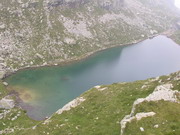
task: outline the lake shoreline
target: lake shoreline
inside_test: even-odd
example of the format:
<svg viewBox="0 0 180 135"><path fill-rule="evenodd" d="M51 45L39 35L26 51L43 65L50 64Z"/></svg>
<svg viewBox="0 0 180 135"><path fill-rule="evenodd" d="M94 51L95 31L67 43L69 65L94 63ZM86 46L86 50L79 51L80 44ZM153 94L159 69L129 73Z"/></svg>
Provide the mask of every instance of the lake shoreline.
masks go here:
<svg viewBox="0 0 180 135"><path fill-rule="evenodd" d="M78 57L78 59L74 60L72 60L72 59L66 62L61 63L57 65L46 65L34 67L29 67L17 70L18 71L14 72L11 74L9 76L18 72L19 71L31 69L35 69L41 67L50 67L59 66L57 67L61 68L61 66L66 66L64 65L72 64L79 61L83 61L93 55L97 53L98 52L100 52L105 50L109 51L107 49L109 48L103 48L105 49L98 50L95 52L89 53L83 57ZM148 39L143 40L145 39L136 40L136 43L135 41L132 43L127 44L113 45L113 47L108 47L110 48L114 48L116 51L116 47L126 46L130 45L134 46L132 45L138 45L139 42L145 41L147 40L148 41L159 36L161 35L165 37L166 36L166 38L170 38L168 37L167 36L168 35L162 34L156 34L158 35L154 35L150 37L148 37ZM18 105L22 106L22 103L24 107L21 108L24 110L26 110L27 107L29 107L27 103L26 106L24 103L26 102L20 97L22 96L18 95L17 102L19 98L20 99L18 103ZM12 92L10 91L14 89L10 89L7 91ZM33 118L31 116L31 119L33 119ZM36 120L38 119L34 119L35 121ZM29 114L28 116L30 117Z"/></svg>
<svg viewBox="0 0 180 135"><path fill-rule="evenodd" d="M57 62L53 62L53 61L48 64L44 65L43 64L41 65L31 66L27 67L23 67L16 70L10 72L6 72L4 76L1 80L5 81L6 79L7 78L12 75L18 72L23 70L34 69L44 67L62 66L63 66L75 63L75 62L79 62L85 60L90 57L96 54L97 53L108 49L117 47L122 46L126 46L136 44L144 41L148 39L151 39L157 36L162 35L166 36L166 37L171 39L175 42L171 37L177 30L173 29L169 29L169 30L164 31L160 33L154 34L150 36L149 36L146 38L142 38L138 40L135 40L130 43L122 44L115 44L108 47L105 47L101 49L97 50L93 52L90 52L82 56L69 59ZM57 64L54 64L55 63Z"/></svg>
<svg viewBox="0 0 180 135"><path fill-rule="evenodd" d="M71 64L85 60L90 57L96 54L97 53L108 49L123 46L121 47L135 44L137 44L146 40L151 39L155 37L160 35L164 35L168 37L169 38L170 38L169 34L168 34L164 32L163 33L155 34L151 36L149 36L146 38L132 41L131 43L123 44L115 44L108 47L103 48L95 51L94 52L90 52L84 55L79 57L73 58L58 62L57 61L55 65L53 62L53 61L48 64L44 65L43 64L41 65L32 66L24 67L18 69L13 71L7 72L6 72L4 76L1 80L5 81L6 79L7 78L12 75L24 70L35 69L43 67L50 67L63 66Z"/></svg>
<svg viewBox="0 0 180 135"><path fill-rule="evenodd" d="M157 35L153 35L143 39L144 38L142 38L138 40L132 41L131 43L125 44L118 44L117 46L117 44L101 49L95 51L87 54L83 56L76 58L70 59L66 61L61 62L56 64L53 64L53 62L50 64L44 65L40 65L28 67L19 68L18 70L10 72L7 72L3 78L2 79L5 83L6 81L6 79L12 75L17 73L18 72L26 70L28 70L46 67L55 67L59 66L60 67L78 62L83 61L94 55L99 52L112 48L123 46L134 45L132 44L137 44L146 40L151 39L157 36L162 35L160 34L155 34ZM15 95L16 98L15 101L16 102L18 107L22 108L24 110L28 110L26 109L30 107L30 105L26 103L25 102L21 97L19 92L14 89L13 89L8 88L8 86L10 85L6 86L8 89L10 95L11 94ZM47 118L39 119L38 120L31 117L27 114L27 116L31 119L38 121L42 121L43 120Z"/></svg>

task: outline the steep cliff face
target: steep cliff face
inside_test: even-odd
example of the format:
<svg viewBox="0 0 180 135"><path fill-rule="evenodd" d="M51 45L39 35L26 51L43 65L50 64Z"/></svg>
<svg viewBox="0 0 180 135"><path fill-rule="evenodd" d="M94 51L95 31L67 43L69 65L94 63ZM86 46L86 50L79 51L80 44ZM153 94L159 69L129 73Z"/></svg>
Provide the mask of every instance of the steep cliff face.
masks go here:
<svg viewBox="0 0 180 135"><path fill-rule="evenodd" d="M59 63L72 59L76 59L93 52L99 50L116 45L132 43L148 37L166 30L170 28L172 24L179 16L168 6L168 2L165 0L153 1L151 2L147 0L1 0L0 3L0 75L3 74L4 70L15 70L25 67Z"/></svg>

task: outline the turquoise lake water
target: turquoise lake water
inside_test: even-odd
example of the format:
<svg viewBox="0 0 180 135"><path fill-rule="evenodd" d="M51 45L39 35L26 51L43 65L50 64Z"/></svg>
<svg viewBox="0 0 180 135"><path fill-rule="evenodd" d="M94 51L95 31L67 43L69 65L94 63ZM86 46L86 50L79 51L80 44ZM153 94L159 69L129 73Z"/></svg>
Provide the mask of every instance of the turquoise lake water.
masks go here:
<svg viewBox="0 0 180 135"><path fill-rule="evenodd" d="M34 119L39 120L43 119L47 116L49 116L67 103L95 85L110 84L118 82L128 82L138 80L140 80L167 74L180 70L180 46L178 45L170 39L164 36L158 36L152 39L148 39L142 42L133 45L117 47L109 49L99 52L92 56L86 59L76 63L70 64L64 66L46 67L42 67L34 69L30 69L19 71L6 79L9 84L9 88L13 89L20 93L20 97L23 99L24 103L19 103L27 112L29 116Z"/></svg>

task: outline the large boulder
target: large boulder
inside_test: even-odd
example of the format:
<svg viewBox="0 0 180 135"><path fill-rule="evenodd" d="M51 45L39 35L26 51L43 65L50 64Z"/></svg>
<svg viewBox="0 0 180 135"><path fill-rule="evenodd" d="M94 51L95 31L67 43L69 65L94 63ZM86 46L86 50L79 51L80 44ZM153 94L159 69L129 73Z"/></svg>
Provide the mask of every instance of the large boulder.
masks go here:
<svg viewBox="0 0 180 135"><path fill-rule="evenodd" d="M5 76L5 72L0 70L0 79L1 79Z"/></svg>
<svg viewBox="0 0 180 135"><path fill-rule="evenodd" d="M3 98L0 100L0 108L6 109L10 109L14 107L15 106L15 102L14 101L11 97L7 96Z"/></svg>

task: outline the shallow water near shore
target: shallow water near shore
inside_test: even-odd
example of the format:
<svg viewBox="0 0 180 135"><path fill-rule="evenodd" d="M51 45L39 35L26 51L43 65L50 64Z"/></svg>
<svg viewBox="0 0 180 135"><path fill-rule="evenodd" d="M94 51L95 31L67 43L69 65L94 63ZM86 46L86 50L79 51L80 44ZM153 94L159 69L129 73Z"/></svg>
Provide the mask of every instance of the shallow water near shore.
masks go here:
<svg viewBox="0 0 180 135"><path fill-rule="evenodd" d="M97 53L84 60L71 64L63 66L49 67L42 67L34 69L21 70L5 79L9 84L9 88L18 92L20 97L29 107L22 106L27 112L30 117L37 120L41 120L55 112L62 107L67 103L95 85L110 84L118 82L128 82L137 80L141 80L149 78L167 74L180 70L180 46L178 45L170 39L164 36L158 36L152 39L148 39L142 42L133 45L123 46L108 49Z"/></svg>

